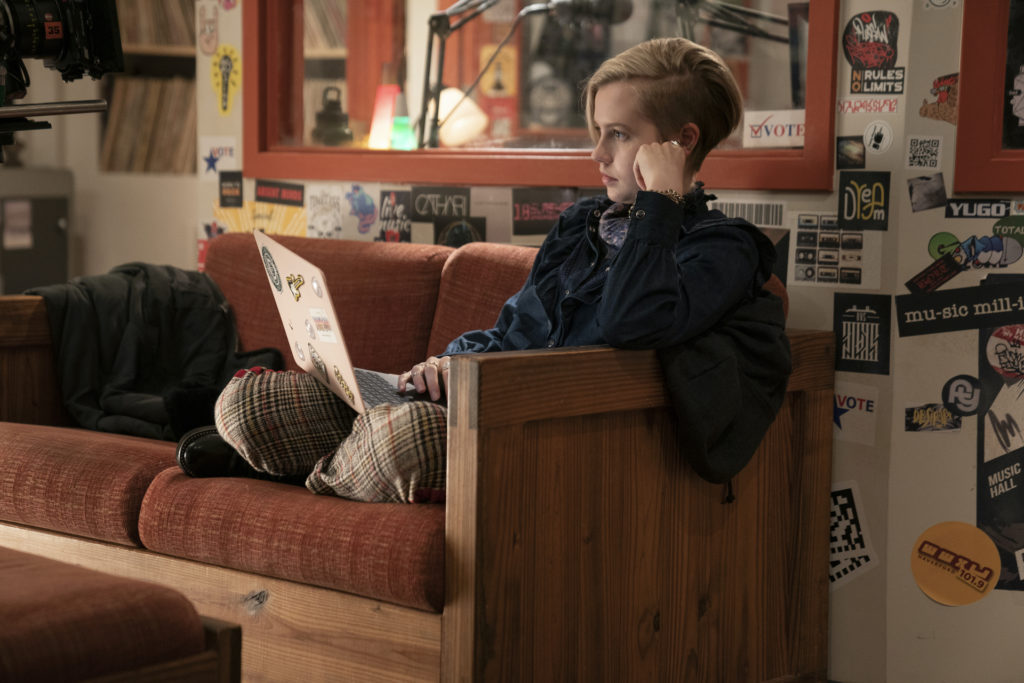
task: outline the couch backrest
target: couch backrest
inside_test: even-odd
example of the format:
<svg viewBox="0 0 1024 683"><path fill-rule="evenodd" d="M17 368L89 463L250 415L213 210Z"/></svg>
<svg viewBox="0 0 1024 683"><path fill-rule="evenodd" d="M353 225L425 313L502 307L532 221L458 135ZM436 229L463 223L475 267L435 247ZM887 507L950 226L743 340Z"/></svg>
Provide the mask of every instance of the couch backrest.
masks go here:
<svg viewBox="0 0 1024 683"><path fill-rule="evenodd" d="M401 373L424 358L431 333L442 270L452 249L444 246L274 236L280 243L313 263L324 271L350 354L355 366L393 373ZM296 369L270 290L255 241L251 234L229 233L211 240L205 262L206 271L222 290L233 310L243 351L272 346L281 350L289 368Z"/></svg>
<svg viewBox="0 0 1024 683"><path fill-rule="evenodd" d="M484 242L472 242L457 249L444 265L434 321L429 340L428 353L434 355L441 353L451 341L466 331L493 328L503 303L521 288L529 273L537 252L537 248Z"/></svg>

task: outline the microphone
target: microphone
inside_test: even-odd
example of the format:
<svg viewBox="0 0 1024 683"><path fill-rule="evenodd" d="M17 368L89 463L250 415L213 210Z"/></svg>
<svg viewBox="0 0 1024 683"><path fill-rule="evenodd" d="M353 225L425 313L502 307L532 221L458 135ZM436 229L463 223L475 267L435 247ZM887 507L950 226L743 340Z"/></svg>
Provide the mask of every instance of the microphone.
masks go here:
<svg viewBox="0 0 1024 683"><path fill-rule="evenodd" d="M545 3L538 3L524 7L520 13L520 17L532 14L546 12L551 14L562 23L566 24L584 21L592 21L602 23L615 24L624 22L632 16L633 5L631 0L550 0Z"/></svg>

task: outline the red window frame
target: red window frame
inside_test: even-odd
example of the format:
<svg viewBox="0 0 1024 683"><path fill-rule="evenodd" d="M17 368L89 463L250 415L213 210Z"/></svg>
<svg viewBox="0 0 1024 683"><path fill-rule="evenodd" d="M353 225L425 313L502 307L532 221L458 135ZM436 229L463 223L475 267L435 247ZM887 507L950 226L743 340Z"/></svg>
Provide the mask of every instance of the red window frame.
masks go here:
<svg viewBox="0 0 1024 683"><path fill-rule="evenodd" d="M964 2L954 178L953 188L956 193L978 192L999 193L1024 191L1024 150L1006 150L1002 146L1004 87L1004 72L1007 48L1006 43L1009 15L1009 0L988 0L984 2Z"/></svg>

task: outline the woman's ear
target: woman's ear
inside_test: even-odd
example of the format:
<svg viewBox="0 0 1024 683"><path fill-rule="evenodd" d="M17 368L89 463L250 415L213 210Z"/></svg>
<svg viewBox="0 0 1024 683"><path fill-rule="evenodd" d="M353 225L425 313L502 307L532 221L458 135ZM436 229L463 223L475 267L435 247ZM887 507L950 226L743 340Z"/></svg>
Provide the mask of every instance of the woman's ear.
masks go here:
<svg viewBox="0 0 1024 683"><path fill-rule="evenodd" d="M683 126L679 133L678 140L688 153L693 151L699 139L700 135L699 127L695 123L691 122Z"/></svg>

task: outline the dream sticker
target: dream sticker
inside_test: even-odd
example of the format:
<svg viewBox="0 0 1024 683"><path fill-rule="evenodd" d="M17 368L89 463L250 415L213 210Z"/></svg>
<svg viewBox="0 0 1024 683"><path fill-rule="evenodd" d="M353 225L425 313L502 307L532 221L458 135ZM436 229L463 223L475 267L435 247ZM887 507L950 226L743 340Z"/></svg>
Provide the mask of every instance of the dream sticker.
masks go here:
<svg viewBox="0 0 1024 683"><path fill-rule="evenodd" d="M315 335L310 335L326 343L338 343L338 338L335 332L331 327L329 318L325 309L317 308L311 308L309 312L311 317L307 320L307 324L311 326Z"/></svg>
<svg viewBox="0 0 1024 683"><path fill-rule="evenodd" d="M963 522L951 521L933 525L916 540L911 555L911 570L917 585L929 597L939 603L952 606L967 605L981 599L994 589L1001 570L1001 564L997 548L989 536L975 526Z"/></svg>
<svg viewBox="0 0 1024 683"><path fill-rule="evenodd" d="M271 282L277 291L281 292L283 287L281 278L274 259L271 253L267 247L263 247L261 251L266 271Z"/></svg>
<svg viewBox="0 0 1024 683"><path fill-rule="evenodd" d="M286 279L289 289L295 300L297 303L301 298L301 293L300 289L305 283L303 276L300 274L298 275L288 275Z"/></svg>
<svg viewBox="0 0 1024 683"><path fill-rule="evenodd" d="M230 115L233 103L241 84L241 58L237 50L230 45L222 44L215 51L211 60L211 83L214 90L217 94L218 110L221 116Z"/></svg>

